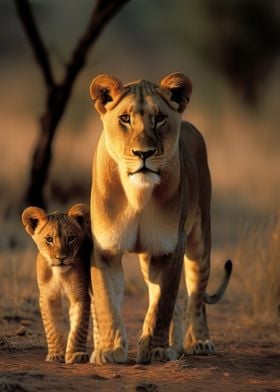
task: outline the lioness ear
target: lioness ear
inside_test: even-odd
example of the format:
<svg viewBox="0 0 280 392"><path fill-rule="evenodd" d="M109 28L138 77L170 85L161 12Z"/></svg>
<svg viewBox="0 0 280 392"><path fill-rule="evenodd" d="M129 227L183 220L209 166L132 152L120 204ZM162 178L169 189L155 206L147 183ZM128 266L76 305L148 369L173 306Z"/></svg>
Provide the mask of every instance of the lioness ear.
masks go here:
<svg viewBox="0 0 280 392"><path fill-rule="evenodd" d="M86 230L90 235L90 210L88 206L84 204L80 203L75 205L68 211L68 215L76 220L79 225Z"/></svg>
<svg viewBox="0 0 280 392"><path fill-rule="evenodd" d="M36 207L28 207L23 211L22 216L22 221L25 228L26 232L32 236L34 235L35 230L39 223L40 222L45 221L47 220L47 216L45 212L45 211L40 208Z"/></svg>
<svg viewBox="0 0 280 392"><path fill-rule="evenodd" d="M123 90L123 86L121 82L116 78L112 76L104 74L101 74L92 80L90 87L90 94L95 106L96 110L101 114L106 113L106 105L110 102L114 102L118 96L120 96Z"/></svg>
<svg viewBox="0 0 280 392"><path fill-rule="evenodd" d="M168 97L170 101L174 101L179 105L177 109L180 113L184 111L190 99L192 91L192 83L190 79L185 75L181 73L177 72L178 73L173 73L165 77L160 83L160 87L166 92L168 92Z"/></svg>

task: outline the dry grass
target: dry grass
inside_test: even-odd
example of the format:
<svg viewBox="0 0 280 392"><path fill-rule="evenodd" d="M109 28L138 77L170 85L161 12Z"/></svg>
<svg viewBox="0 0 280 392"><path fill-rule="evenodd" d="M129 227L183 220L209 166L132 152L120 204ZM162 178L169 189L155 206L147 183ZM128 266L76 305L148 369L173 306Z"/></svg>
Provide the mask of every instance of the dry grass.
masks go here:
<svg viewBox="0 0 280 392"><path fill-rule="evenodd" d="M243 239L236 249L233 259L234 265L233 275L225 297L231 309L239 309L241 314L245 317L256 323L260 321L267 323L273 323L279 319L280 307L280 265L279 261L280 247L280 219L272 219L265 224L250 224L244 231ZM28 236L23 234L23 228L19 225L13 232L22 240L18 243L8 242L6 248L0 252L0 275L1 279L0 292L0 318L10 319L25 318L30 319L38 317L39 312L35 265L36 249ZM126 281L126 294L141 297L146 295L146 288L135 256L125 256L124 265ZM221 279L224 261L231 251L222 250L213 252L213 259L211 275L208 290L210 294L215 291Z"/></svg>
<svg viewBox="0 0 280 392"><path fill-rule="evenodd" d="M268 323L280 320L280 220L280 219L272 219L268 222L249 226L237 251L236 260L236 275L235 290L237 297L236 299L243 309L243 313L254 321L260 321Z"/></svg>
<svg viewBox="0 0 280 392"><path fill-rule="evenodd" d="M31 319L35 317L39 314L38 297L38 292L36 280L36 253L31 248L21 249L16 249L10 248L10 249L0 254L0 274L1 278L0 299L0 318L12 319L23 318Z"/></svg>

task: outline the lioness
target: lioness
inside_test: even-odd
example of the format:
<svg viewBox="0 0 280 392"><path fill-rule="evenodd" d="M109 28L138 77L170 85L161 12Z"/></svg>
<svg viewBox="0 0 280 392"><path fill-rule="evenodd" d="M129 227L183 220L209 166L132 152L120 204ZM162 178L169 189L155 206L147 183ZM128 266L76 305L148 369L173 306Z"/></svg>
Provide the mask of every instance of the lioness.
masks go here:
<svg viewBox="0 0 280 392"><path fill-rule="evenodd" d="M22 220L25 229L37 245L39 252L37 258L37 280L40 293L40 306L48 347L47 361L72 363L87 362L89 357L86 351L86 346L90 312L89 280L90 270L90 258L92 243L90 229L90 217L89 208L83 204L76 204L67 213L57 212L47 214L41 208L29 207L23 211ZM60 323L62 309L61 304L61 296L64 291L69 300L70 331L66 342Z"/></svg>
<svg viewBox="0 0 280 392"><path fill-rule="evenodd" d="M143 80L123 85L117 78L107 75L98 75L91 83L90 94L103 123L103 130L94 156L91 201L91 217L94 242L94 256L92 261L91 274L94 291L94 338L95 346L90 361L97 364L126 361L128 348L126 332L120 313L123 298L124 282L121 260L124 252L139 253L140 265L149 289L149 305L138 346L137 363L147 363L153 360L175 360L180 354L182 343L185 352L205 354L213 352L213 345L210 341L206 318L205 302L215 302L222 294L228 281L231 269L231 262L226 263L226 275L217 297L210 297L205 293L210 271L210 207L211 185L205 143L199 131L191 124L182 121L182 113L188 104L192 90L192 84L189 78L181 73L174 73L164 78L159 85ZM174 312L175 325L178 318L178 308L173 312L184 259L188 299L184 327L184 340L180 343L179 325L169 326Z"/></svg>

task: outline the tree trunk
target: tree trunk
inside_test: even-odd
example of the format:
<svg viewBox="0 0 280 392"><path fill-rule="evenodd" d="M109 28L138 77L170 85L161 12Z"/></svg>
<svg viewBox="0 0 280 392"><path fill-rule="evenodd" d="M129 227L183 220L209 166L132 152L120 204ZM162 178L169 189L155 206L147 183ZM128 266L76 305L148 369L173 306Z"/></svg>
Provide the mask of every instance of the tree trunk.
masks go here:
<svg viewBox="0 0 280 392"><path fill-rule="evenodd" d="M44 196L44 189L47 182L50 166L52 159L52 145L58 124L63 114L71 94L71 88L68 86L55 86L49 94L46 104L46 109L40 120L39 137L33 153L31 164L30 176L28 186L25 194L24 201L25 206L30 205L46 208L46 202Z"/></svg>
<svg viewBox="0 0 280 392"><path fill-rule="evenodd" d="M85 65L89 49L92 47L107 24L114 16L129 0L97 0L88 25L84 33L74 49L72 56L65 70L65 74L64 78L60 84L55 82L54 74L50 62L49 53L43 41L33 15L29 0L14 0L18 14L32 48L36 61L42 72L47 92L46 109L40 120L40 134L32 158L29 182L24 196L22 208L28 205L38 206L44 208L46 207L46 202L44 196L44 189L48 178L49 170L52 158L52 146L57 127L62 117L68 102L70 98L73 85L80 71Z"/></svg>

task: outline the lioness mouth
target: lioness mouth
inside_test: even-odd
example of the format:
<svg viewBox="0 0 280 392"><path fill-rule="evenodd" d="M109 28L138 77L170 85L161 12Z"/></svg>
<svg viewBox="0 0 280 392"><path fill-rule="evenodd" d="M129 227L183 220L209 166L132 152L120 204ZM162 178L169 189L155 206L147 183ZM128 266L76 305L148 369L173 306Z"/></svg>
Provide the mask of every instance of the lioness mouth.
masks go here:
<svg viewBox="0 0 280 392"><path fill-rule="evenodd" d="M143 166L143 167L139 169L134 172L128 172L129 177L130 176L138 173L153 173L159 175L160 175L160 171L153 171L153 170L148 168L145 166Z"/></svg>
<svg viewBox="0 0 280 392"><path fill-rule="evenodd" d="M71 266L70 262L69 264L61 263L59 264L52 264L52 267L57 267L61 268Z"/></svg>

